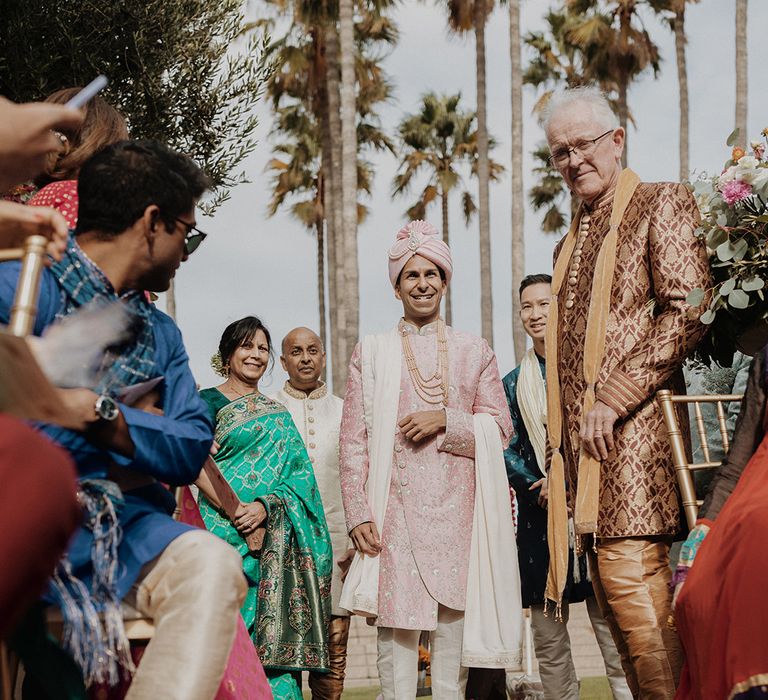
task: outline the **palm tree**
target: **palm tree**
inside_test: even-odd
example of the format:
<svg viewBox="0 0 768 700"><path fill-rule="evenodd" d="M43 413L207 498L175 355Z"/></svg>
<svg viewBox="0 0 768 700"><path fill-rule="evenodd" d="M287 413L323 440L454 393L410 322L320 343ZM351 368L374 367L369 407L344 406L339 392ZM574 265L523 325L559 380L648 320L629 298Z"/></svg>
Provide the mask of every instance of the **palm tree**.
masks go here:
<svg viewBox="0 0 768 700"><path fill-rule="evenodd" d="M473 32L476 46L477 128L477 137L478 159L477 157L481 294L481 331L484 338L493 345L493 313L489 194L490 172L489 143L487 124L485 29L487 18L493 8L493 0L448 0L448 22L451 30L458 34Z"/></svg>
<svg viewBox="0 0 768 700"><path fill-rule="evenodd" d="M565 10L556 11L552 10L545 15L546 31L528 33L524 38L524 43L533 54L522 76L522 82L538 89L543 89L534 107L534 113L541 114L555 89L561 85L570 88L596 83L607 95L616 111L616 102L612 84L600 79L607 70L593 57L589 62L579 47L570 42L570 29L583 18ZM567 219L561 208L569 203L569 195L558 172L548 161L549 149L545 142L537 145L532 154L536 164L532 173L537 176L537 182L529 192L529 199L535 211L545 210L540 229L545 233L559 233L566 225Z"/></svg>
<svg viewBox="0 0 768 700"><path fill-rule="evenodd" d="M356 80L355 71L354 0L339 0L339 42L341 75L340 94L341 146L341 166L342 221L341 236L343 240L344 260L344 280L343 299L353 301L347 306L346 329L346 342L343 353L339 358L346 369L359 333L359 280L356 201L357 195L357 181L356 101L355 96Z"/></svg>
<svg viewBox="0 0 768 700"><path fill-rule="evenodd" d="M630 83L650 67L656 76L659 71L659 52L642 22L639 9L643 4L653 9L659 4L654 0L609 0L604 10L602 0L566 0L566 6L573 17L582 17L568 28L568 41L580 50L584 56L585 64L590 66L592 75L601 82L611 82L617 91L617 110L620 123L625 131L625 143L628 143L627 127L630 116L628 104L628 90ZM626 167L628 151L626 145L621 163Z"/></svg>
<svg viewBox="0 0 768 700"><path fill-rule="evenodd" d="M675 36L675 42L679 89L679 179L683 181L688 179L690 169L689 164L689 101L686 54L685 13L686 0L673 0L671 4L674 14L672 21L672 26Z"/></svg>
<svg viewBox="0 0 768 700"><path fill-rule="evenodd" d="M744 148L747 142L747 99L748 95L747 80L747 0L736 0L735 45L736 98L735 105L735 128L739 130L736 144Z"/></svg>
<svg viewBox="0 0 768 700"><path fill-rule="evenodd" d="M333 387L338 392L343 390L346 365L346 311L358 302L338 303L344 288L344 266L336 263L345 259L341 229L341 180L339 176L341 157L338 42L335 21L317 13L318 3L294 4L294 21L284 36L274 43L274 73L268 87L277 119L272 133L283 140L274 148L278 157L270 163L275 172L274 195L282 194L276 206L291 205L293 213L318 234L318 257L323 256L321 243L325 241L330 298L329 309L331 363L333 370ZM363 11L358 18L354 39L357 49L354 59L354 71L358 82L356 138L361 155L368 149L392 149L392 144L381 129L375 109L390 97L392 87L380 66L382 55L381 46L396 41L397 32L389 19L374 12ZM317 160L312 162L314 184L291 187L287 173L299 169L299 162L292 159L292 148L310 138L318 145ZM373 173L370 164L360 159L357 168L358 191L369 192ZM314 201L315 211L322 212L323 230L311 220L309 204L298 208L296 196L305 196L304 202ZM326 320L323 308L319 314L324 336ZM358 204L358 216L364 216L365 208ZM318 278L318 293L324 290ZM325 267L323 259L317 270Z"/></svg>
<svg viewBox="0 0 768 700"><path fill-rule="evenodd" d="M467 225L477 210L477 206L470 192L464 187L459 167L466 163L473 175L478 176L478 132L475 113L463 111L460 107L460 94L439 96L433 93L423 95L419 113L404 116L399 126L401 161L393 182L393 195L402 195L409 192L415 178L424 171L428 171L428 180L417 201L405 212L409 219L425 219L427 206L439 198L441 206L443 238L449 244L449 195L454 188L460 185L463 189L461 196L463 212ZM496 181L504 167L489 159L489 178ZM446 299L446 322L450 325L452 318L450 289Z"/></svg>
<svg viewBox="0 0 768 700"><path fill-rule="evenodd" d="M541 225L542 232L546 234L560 233L567 226L567 219L561 208L568 205L569 194L559 173L549 162L550 151L547 142L541 142L533 152L535 163L533 173L537 178L537 183L529 190L529 200L533 209L537 211L545 210Z"/></svg>
<svg viewBox="0 0 768 700"><path fill-rule="evenodd" d="M522 89L520 18L520 0L508 0L510 48L511 96L511 113L512 117L511 140L511 249L512 253L511 268L512 290L512 332L516 363L521 360L526 348L526 336L520 315L520 302L518 290L525 273L524 199L523 186L523 134Z"/></svg>

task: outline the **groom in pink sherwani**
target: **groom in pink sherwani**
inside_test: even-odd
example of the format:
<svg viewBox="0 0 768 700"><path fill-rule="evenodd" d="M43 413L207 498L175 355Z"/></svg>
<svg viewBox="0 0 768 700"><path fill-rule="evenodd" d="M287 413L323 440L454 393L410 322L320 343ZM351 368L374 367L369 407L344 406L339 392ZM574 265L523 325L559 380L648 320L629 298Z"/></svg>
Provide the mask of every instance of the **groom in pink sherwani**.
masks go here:
<svg viewBox="0 0 768 700"><path fill-rule="evenodd" d="M341 606L375 619L378 630L378 665L384 700L412 699L416 695L418 642L421 630L431 631L432 694L437 698L460 698L462 651L464 666L504 667L517 663L520 593L508 491L503 485L505 473L500 451L509 443L512 426L494 353L485 340L447 327L440 317L440 304L452 276L451 252L432 225L416 220L401 229L389 254L389 273L396 297L402 302L403 316L396 329L388 334L368 337L356 347L351 360L340 435L340 478L347 526L357 554L344 589ZM475 525L482 539L493 540L496 550L485 557L513 562L503 581L494 583L486 560L474 556L491 589L467 594L471 554L476 517L476 438L483 434L481 449L489 455L482 463L490 466L483 483L493 478L493 509L501 524L492 534ZM471 599L486 607L472 615L477 628L490 625L479 616L490 615L491 623L512 626L500 631L501 641L488 650L484 633L466 640L464 612ZM494 609L494 596L501 598L509 613ZM499 501L499 483L504 497Z"/></svg>

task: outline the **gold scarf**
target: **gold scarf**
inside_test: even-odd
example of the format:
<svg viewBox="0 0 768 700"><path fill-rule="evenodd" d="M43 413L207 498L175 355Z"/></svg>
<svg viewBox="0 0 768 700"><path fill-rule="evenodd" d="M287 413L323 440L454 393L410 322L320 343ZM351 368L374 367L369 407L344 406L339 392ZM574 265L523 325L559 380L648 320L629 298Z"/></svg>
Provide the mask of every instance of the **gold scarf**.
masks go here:
<svg viewBox="0 0 768 700"><path fill-rule="evenodd" d="M567 577L569 549L568 542L568 520L563 456L561 452L563 421L559 376L558 339L559 320L558 295L565 279L576 242L579 223L584 209L582 204L574 218L555 265L552 286L552 300L550 305L546 335L546 360L549 446L552 452L549 479L548 525L547 530L550 556L546 598L556 603L556 619L561 619L562 596ZM616 257L618 230L627 207L640 181L638 176L629 169L624 169L619 176L613 202L609 230L600 248L595 267L588 313L584 351L583 374L587 387L584 393L582 415L586 415L595 403L596 383L603 357ZM600 462L589 455L582 447L579 454L577 491L574 517L576 534L587 534L596 532L599 507L599 488Z"/></svg>

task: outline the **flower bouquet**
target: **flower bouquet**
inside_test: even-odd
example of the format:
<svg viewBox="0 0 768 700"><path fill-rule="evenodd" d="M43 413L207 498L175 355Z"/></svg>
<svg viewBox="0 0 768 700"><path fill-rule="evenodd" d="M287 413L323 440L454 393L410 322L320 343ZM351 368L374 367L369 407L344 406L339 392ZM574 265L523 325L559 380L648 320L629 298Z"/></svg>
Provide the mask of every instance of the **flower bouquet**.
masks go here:
<svg viewBox="0 0 768 700"><path fill-rule="evenodd" d="M689 185L696 199L701 215L701 224L696 233L706 242L715 286L707 290L697 288L690 293L687 302L697 307L709 294L709 305L700 318L702 322L710 327L710 332L696 351L697 358L708 364L713 360L722 366L730 366L735 349L752 354L768 340L768 304L766 300L768 276L768 163L766 156L768 128L762 131L763 140L750 142L751 154L738 147L733 147L731 156L720 175L714 177L704 174ZM739 136L735 130L726 143L731 147ZM749 347L751 335L754 347Z"/></svg>

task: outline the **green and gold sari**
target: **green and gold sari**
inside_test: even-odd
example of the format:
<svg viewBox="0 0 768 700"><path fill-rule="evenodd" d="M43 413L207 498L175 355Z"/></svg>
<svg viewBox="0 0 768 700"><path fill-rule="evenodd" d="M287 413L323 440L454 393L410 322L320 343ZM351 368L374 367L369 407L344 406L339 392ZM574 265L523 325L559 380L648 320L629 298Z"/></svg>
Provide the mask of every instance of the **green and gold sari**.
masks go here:
<svg viewBox="0 0 768 700"><path fill-rule="evenodd" d="M225 540L241 554L249 588L241 613L267 674L275 698L301 698L300 683L296 684L296 673L305 670L324 670L328 668L328 626L331 608L330 587L333 556L322 504L311 463L297 429L284 406L259 394L253 394L231 401L216 388L199 392L210 408L215 424L215 439L219 445L216 460L224 476L243 502L261 501L267 509L267 534L259 557L253 555L231 521L200 493L199 508L207 529Z"/></svg>

